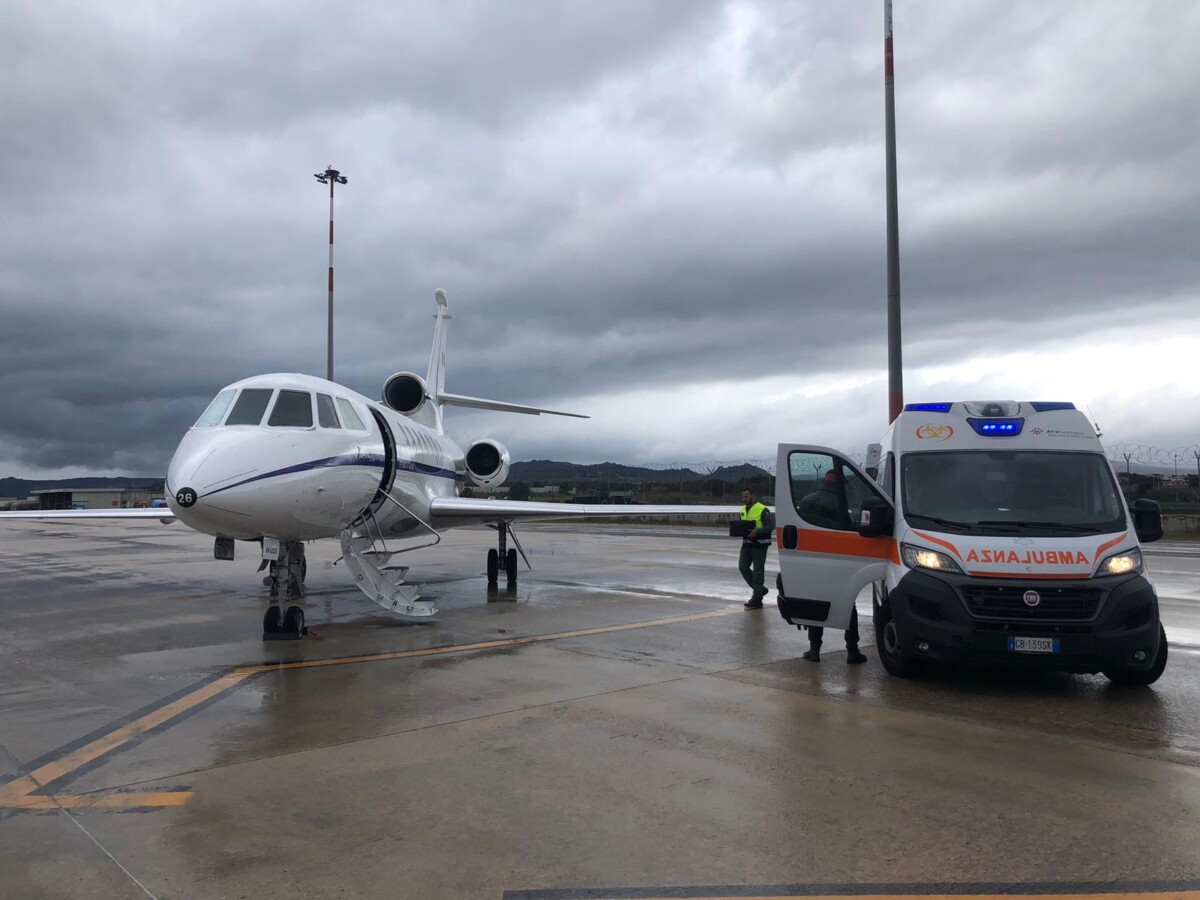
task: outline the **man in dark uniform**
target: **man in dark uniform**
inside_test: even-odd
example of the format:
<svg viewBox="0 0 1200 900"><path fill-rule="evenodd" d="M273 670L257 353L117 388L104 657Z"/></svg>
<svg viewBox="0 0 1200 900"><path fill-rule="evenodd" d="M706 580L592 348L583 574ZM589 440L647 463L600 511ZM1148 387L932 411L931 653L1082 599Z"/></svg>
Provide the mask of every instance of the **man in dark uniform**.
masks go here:
<svg viewBox="0 0 1200 900"><path fill-rule="evenodd" d="M799 512L809 522L825 527L839 529L849 528L850 522L849 512L845 510L838 497L835 471L831 470L825 473L820 489L803 497L799 504ZM844 636L847 652L847 664L858 664L866 662L868 658L858 649L859 639L857 609L852 607L849 625ZM807 661L819 662L824 630L823 626L808 626L810 648L801 657Z"/></svg>
<svg viewBox="0 0 1200 900"><path fill-rule="evenodd" d="M742 504L741 521L747 524L748 530L743 540L739 558L739 570L747 584L752 588L752 597L744 605L746 609L759 609L763 607L762 599L767 591L764 585L766 556L774 537L775 520L770 510L758 501L753 491L747 488L741 491Z"/></svg>

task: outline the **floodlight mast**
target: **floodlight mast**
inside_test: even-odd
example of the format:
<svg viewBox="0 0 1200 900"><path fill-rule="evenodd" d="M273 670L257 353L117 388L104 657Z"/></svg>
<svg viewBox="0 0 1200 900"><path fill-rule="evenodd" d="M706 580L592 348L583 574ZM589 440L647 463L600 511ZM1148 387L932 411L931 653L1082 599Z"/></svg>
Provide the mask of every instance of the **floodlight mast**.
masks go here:
<svg viewBox="0 0 1200 900"><path fill-rule="evenodd" d="M894 421L903 409L903 395L899 258L896 146L892 25L892 0L884 0L885 14L885 36L884 49L885 71L885 122L887 254L888 316L889 422Z"/></svg>
<svg viewBox="0 0 1200 900"><path fill-rule="evenodd" d="M334 191L336 184L347 184L347 179L339 171L329 166L324 172L313 175L320 183L329 185L329 253L328 276L328 311L327 334L327 364L326 377L328 381L333 381L333 309L334 287Z"/></svg>

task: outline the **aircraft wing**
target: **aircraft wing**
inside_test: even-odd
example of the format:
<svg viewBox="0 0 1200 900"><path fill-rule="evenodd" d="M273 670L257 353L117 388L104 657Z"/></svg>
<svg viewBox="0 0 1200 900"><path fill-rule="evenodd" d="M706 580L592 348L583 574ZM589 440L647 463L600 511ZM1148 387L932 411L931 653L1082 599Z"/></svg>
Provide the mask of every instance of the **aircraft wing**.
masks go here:
<svg viewBox="0 0 1200 900"><path fill-rule="evenodd" d="M171 509L163 507L159 508L95 509L69 510L20 510L0 511L0 521L18 519L55 521L113 519L135 519L173 521L175 517Z"/></svg>
<svg viewBox="0 0 1200 900"><path fill-rule="evenodd" d="M521 519L538 520L614 517L657 517L715 515L739 516L742 507L735 505L710 505L573 504L569 503L478 499L461 497L439 497L431 501L431 516L436 520L470 520L484 522L512 521Z"/></svg>

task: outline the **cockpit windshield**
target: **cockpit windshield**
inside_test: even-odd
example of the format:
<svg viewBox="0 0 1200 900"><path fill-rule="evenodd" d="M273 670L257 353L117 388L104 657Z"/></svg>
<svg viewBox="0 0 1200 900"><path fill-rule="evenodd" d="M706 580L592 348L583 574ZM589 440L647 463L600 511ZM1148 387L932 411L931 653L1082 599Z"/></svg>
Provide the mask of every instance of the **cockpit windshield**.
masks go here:
<svg viewBox="0 0 1200 900"><path fill-rule="evenodd" d="M224 425L260 425L268 404L273 393L272 389L247 388L242 390Z"/></svg>
<svg viewBox="0 0 1200 900"><path fill-rule="evenodd" d="M956 533L996 535L1022 533L1063 536L1113 532L1125 529L1125 508L1106 459L1098 453L1019 451L942 451L905 454L901 465L903 512L910 524Z"/></svg>
<svg viewBox="0 0 1200 900"><path fill-rule="evenodd" d="M212 427L220 424L233 401L236 391L228 389L220 392L197 421L193 427Z"/></svg>
<svg viewBox="0 0 1200 900"><path fill-rule="evenodd" d="M281 390L269 417L268 425L276 427L313 427L312 395L306 392L291 390Z"/></svg>

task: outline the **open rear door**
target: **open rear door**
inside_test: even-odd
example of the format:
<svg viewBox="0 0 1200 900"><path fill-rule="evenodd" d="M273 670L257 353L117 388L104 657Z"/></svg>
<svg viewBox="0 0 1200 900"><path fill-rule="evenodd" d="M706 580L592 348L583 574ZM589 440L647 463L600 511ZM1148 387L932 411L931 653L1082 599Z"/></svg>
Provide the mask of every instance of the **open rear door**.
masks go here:
<svg viewBox="0 0 1200 900"><path fill-rule="evenodd" d="M837 451L817 446L780 444L778 449L776 504L777 539L782 587L779 603L781 615L791 623L847 628L857 595L870 582L884 579L888 560L899 560L892 525L894 514L892 502L858 466Z"/></svg>

